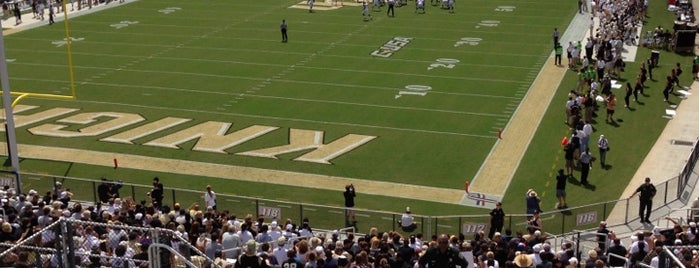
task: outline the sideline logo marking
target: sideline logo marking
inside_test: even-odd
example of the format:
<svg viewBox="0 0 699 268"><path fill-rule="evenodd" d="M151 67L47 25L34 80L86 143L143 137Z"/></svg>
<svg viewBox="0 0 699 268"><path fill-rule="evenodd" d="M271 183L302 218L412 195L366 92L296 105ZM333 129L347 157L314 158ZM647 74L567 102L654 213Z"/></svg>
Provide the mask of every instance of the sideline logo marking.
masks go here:
<svg viewBox="0 0 699 268"><path fill-rule="evenodd" d="M396 52L405 46L410 43L413 38L407 37L394 37L393 39L388 41L378 49L372 52L371 55L373 56L387 58L391 56Z"/></svg>
<svg viewBox="0 0 699 268"><path fill-rule="evenodd" d="M282 144L273 144L268 147L233 153L226 151L236 146L281 129L275 126L253 125L233 130L232 123L212 121L207 121L177 130L175 128L193 120L186 118L167 117L156 120L148 120L139 114L115 112L82 112L78 109L62 108L54 108L29 114L23 112L38 108L38 106L18 105L14 108L15 127L19 128L51 119L54 120L26 129L30 134L43 136L63 138L98 137L97 141L127 144L133 144L173 149L188 149L194 151L278 159L276 156L291 153L303 153L292 160L330 165L332 160L346 154L378 137L376 136L353 134L348 134L327 142L324 137L324 131L288 128L288 139ZM134 141L147 137L149 140L139 144ZM182 148L181 144L194 143L188 148ZM0 114L0 120L5 120L5 114L3 110ZM110 135L103 138L98 138L102 135ZM68 117L55 119L64 115Z"/></svg>

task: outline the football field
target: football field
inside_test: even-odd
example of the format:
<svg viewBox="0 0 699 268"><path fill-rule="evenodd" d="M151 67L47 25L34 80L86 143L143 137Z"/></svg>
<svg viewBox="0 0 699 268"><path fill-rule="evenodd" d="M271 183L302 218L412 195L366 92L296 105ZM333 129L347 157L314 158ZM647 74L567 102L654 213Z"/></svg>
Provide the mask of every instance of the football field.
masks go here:
<svg viewBox="0 0 699 268"><path fill-rule="evenodd" d="M552 27L568 25L576 7L564 2L467 0L457 2L453 12L427 2L425 14L415 12L414 1L395 9L395 17L386 16L387 7L369 7L371 18L363 17L361 3L350 2L334 6L317 1L314 13L297 1L137 1L69 20L70 46L76 100L24 98L16 108L19 143L103 153L97 161L103 169L93 169L80 175L115 174L108 169L116 155L131 155L152 159L190 161L173 167L158 168L144 160L130 168L187 174L184 170L203 169L198 163L241 170L215 177L266 184L271 188L286 184L303 188L327 188L354 182L380 182L383 189L370 190L372 195L399 196L419 195L421 188L462 194L464 183L473 178L498 138L498 131L506 126L550 54ZM72 95L65 28L59 23L13 34L5 38L12 92ZM437 196L420 199L453 204L462 197ZM281 42L280 24L284 19L288 25L289 42ZM409 186L410 192L398 193L391 191L391 185ZM194 182L181 188L197 188L208 182ZM125 180L147 182L149 175ZM65 161L78 156L68 152ZM120 167L129 168L129 162L122 162ZM236 194L253 194L237 189ZM48 152L42 146L37 152ZM205 174L206 170L190 173Z"/></svg>

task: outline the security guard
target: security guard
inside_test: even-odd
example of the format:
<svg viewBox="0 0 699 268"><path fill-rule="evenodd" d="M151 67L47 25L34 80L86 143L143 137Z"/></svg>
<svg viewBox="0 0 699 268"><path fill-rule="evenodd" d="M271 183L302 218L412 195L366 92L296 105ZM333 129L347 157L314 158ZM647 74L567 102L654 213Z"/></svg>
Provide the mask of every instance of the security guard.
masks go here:
<svg viewBox="0 0 699 268"><path fill-rule="evenodd" d="M649 219L652 208L652 200L656 193L656 189L653 184L650 183L650 178L645 178L645 183L638 187L635 192L631 196L631 197L640 192L640 198L639 216L642 223L651 223ZM645 215L643 214L645 209Z"/></svg>

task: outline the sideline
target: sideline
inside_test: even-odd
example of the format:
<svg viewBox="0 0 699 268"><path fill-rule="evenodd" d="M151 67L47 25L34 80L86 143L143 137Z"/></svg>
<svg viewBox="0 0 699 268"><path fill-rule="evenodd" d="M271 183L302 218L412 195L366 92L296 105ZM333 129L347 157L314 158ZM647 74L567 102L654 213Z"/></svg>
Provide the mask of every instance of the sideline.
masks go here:
<svg viewBox="0 0 699 268"><path fill-rule="evenodd" d="M342 191L346 185L353 184L360 189L362 194L385 196L387 192L414 193L422 193L415 195L411 195L411 199L441 203L459 204L458 203L464 191L459 190L407 184L392 182L375 181L371 180L284 171L209 163L175 159L171 159L85 150L22 144L17 144L22 158L26 158L64 162L70 162L100 166L113 167L113 159L117 159L120 168L143 170L158 172L182 174L196 176L214 177L233 180L282 185L286 186L291 185L301 186L306 185L319 189L338 191ZM0 142L0 147L7 147L6 142Z"/></svg>
<svg viewBox="0 0 699 268"><path fill-rule="evenodd" d="M22 24L15 24L15 20L14 16L11 16L6 19L2 20L3 35L7 36L11 34L43 26L49 24L48 15L48 11L45 11L45 20L33 18L33 13L31 12L22 14ZM111 3L100 4L89 8L85 7L80 10L77 9L77 4L71 10L70 3L66 3L66 9L69 19L72 18L93 13L106 9L138 1L140 0L126 0L122 3L119 3L119 0L112 0ZM58 24L64 22L65 14L62 9L61 12L57 13L54 18L55 24ZM53 27L63 27L58 25Z"/></svg>
<svg viewBox="0 0 699 268"><path fill-rule="evenodd" d="M489 199L498 201L502 199L508 188L534 136L562 81L568 69L563 66L555 66L553 48L547 60L507 125L502 131L502 139L498 140L475 176L471 181L470 190L471 194L464 195L461 201L461 205L484 207L471 196L475 193L485 196ZM584 40L589 30L587 26L589 23L590 13L577 13L561 36L560 43L565 44L572 41ZM495 202L486 202L485 207L490 208L494 207ZM555 26L551 26L552 31Z"/></svg>

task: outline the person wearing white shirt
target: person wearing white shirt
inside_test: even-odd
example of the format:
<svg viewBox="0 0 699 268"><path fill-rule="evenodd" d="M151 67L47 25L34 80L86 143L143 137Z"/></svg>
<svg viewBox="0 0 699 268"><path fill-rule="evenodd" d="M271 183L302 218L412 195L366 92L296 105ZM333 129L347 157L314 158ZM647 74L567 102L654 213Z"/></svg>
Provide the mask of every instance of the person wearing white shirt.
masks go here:
<svg viewBox="0 0 699 268"><path fill-rule="evenodd" d="M240 253L239 249L243 244L240 236L236 233L236 229L235 225L228 224L228 230L222 234L222 242L221 242L224 253L225 258L230 259L237 259Z"/></svg>
<svg viewBox="0 0 699 268"><path fill-rule="evenodd" d="M278 229L278 225L277 221L272 221L269 226L268 234L269 234L273 241L277 241L282 235L282 232Z"/></svg>
<svg viewBox="0 0 699 268"><path fill-rule="evenodd" d="M313 235L313 233L311 227L309 226L309 222L307 218L305 218L302 223L302 225L299 229L299 235L302 237L312 237Z"/></svg>
<svg viewBox="0 0 699 268"><path fill-rule="evenodd" d="M643 259L650 251L650 247L648 244L644 239L644 235L643 234L639 234L635 236L636 240L632 244L629 251L631 255L631 262L634 263ZM632 239L633 241L633 236Z"/></svg>
<svg viewBox="0 0 699 268"><path fill-rule="evenodd" d="M207 185L206 190L206 192L204 196L204 200L207 208L210 207L216 210L216 193L213 191L212 190L210 185Z"/></svg>
<svg viewBox="0 0 699 268"><path fill-rule="evenodd" d="M273 249L272 255L274 255L277 259L277 263L281 263L285 262L288 258L287 254L287 250L285 247L286 243L286 239L284 237L280 237L277 241L277 247Z"/></svg>
<svg viewBox="0 0 699 268"><path fill-rule="evenodd" d="M247 223L243 223L240 228L240 229L237 233L237 234L240 238L243 244L247 243L249 240L253 240L254 238L252 234L249 230L249 227Z"/></svg>
<svg viewBox="0 0 699 268"><path fill-rule="evenodd" d="M598 59L597 64L597 78L600 80L604 77L606 64L604 60L600 59Z"/></svg>
<svg viewBox="0 0 699 268"><path fill-rule="evenodd" d="M468 265L467 268L474 268L476 267L474 263L474 257L471 244L468 242L464 242L462 245L462 250L460 251L460 255L466 260L468 261Z"/></svg>
<svg viewBox="0 0 699 268"><path fill-rule="evenodd" d="M486 254L487 259L485 262L486 266L488 267L499 268L499 263L498 261L494 259L494 254L492 251L488 251Z"/></svg>
<svg viewBox="0 0 699 268"><path fill-rule="evenodd" d="M586 121L584 126L583 127L582 131L583 131L585 135L581 140L581 150L583 151L588 147L591 134L593 133L593 128L590 122L591 121Z"/></svg>
<svg viewBox="0 0 699 268"><path fill-rule="evenodd" d="M401 220L399 222L403 231L410 232L414 231L417 227L413 217L411 214L410 207L406 207L406 212L401 216Z"/></svg>

